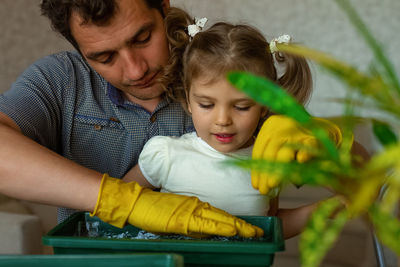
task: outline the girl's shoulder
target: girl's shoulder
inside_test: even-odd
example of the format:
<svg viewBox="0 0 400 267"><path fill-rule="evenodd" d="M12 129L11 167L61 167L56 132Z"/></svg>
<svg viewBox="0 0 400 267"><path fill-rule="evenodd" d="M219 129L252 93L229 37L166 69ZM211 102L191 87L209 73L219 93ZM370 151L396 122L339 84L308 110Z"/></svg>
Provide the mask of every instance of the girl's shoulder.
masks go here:
<svg viewBox="0 0 400 267"><path fill-rule="evenodd" d="M187 133L181 136L155 136L149 139L145 145L144 149L148 149L150 147L156 147L160 148L163 147L165 148L170 147L174 147L176 148L182 146L190 145L195 141L197 137L195 132L190 132L192 133Z"/></svg>
<svg viewBox="0 0 400 267"><path fill-rule="evenodd" d="M148 140L146 144L153 143L174 143L191 140L195 138L193 137L196 137L195 132L191 132L192 133L188 133L181 135L183 136L156 136L152 137ZM192 134L194 133L194 135Z"/></svg>

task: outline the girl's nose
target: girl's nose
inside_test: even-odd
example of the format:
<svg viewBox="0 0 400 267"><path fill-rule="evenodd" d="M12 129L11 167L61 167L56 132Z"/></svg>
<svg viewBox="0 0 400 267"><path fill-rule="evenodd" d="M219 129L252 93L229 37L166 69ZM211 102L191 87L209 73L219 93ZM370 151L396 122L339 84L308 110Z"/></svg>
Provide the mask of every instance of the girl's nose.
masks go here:
<svg viewBox="0 0 400 267"><path fill-rule="evenodd" d="M229 111L230 110L224 109L219 109L217 112L217 116L215 122L216 125L221 126L227 126L231 124L232 122L231 115Z"/></svg>

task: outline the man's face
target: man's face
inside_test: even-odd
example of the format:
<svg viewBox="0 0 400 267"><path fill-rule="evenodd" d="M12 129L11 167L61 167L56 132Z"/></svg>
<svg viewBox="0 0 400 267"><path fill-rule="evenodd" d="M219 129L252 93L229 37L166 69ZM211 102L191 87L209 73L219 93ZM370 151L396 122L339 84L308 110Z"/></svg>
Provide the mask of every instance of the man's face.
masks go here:
<svg viewBox="0 0 400 267"><path fill-rule="evenodd" d="M71 31L79 46L81 52L91 66L102 76L115 87L121 90L130 101L141 104L152 102L157 104L163 91L160 84L155 82L160 73L161 68L168 62L169 52L162 16L158 10L148 8L144 0L118 0L119 7L115 15L107 25L103 26L97 26L90 23L86 24L82 24L82 19L77 13L73 13L70 20L71 26ZM164 1L166 13L169 6L169 1Z"/></svg>

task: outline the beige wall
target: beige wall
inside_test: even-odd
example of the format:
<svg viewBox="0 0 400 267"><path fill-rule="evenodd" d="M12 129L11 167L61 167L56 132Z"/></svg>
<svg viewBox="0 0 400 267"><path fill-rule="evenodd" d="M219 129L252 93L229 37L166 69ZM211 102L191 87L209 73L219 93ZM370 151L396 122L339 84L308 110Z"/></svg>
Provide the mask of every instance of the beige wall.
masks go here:
<svg viewBox="0 0 400 267"><path fill-rule="evenodd" d="M46 18L42 17L38 7L41 0L1 0L0 5L0 91L6 91L25 68L35 61L43 56L60 50L69 49L71 46L52 31Z"/></svg>
<svg viewBox="0 0 400 267"><path fill-rule="evenodd" d="M225 20L233 22L249 23L258 27L265 35L269 39L284 33L292 35L296 41L316 49L328 52L363 69L368 67L373 56L333 0L304 0L300 1L286 0L171 0L171 4L185 8L194 16L207 16L210 20L209 25L219 20ZM72 49L69 44L51 30L47 19L41 16L38 6L41 0L0 0L0 52L0 92L8 89L11 84L26 67L40 57L61 50ZM400 0L351 0L376 36L384 46L389 57L394 63L399 74L400 72L400 55L397 51L400 46L400 36L396 34L400 28ZM317 66L312 65L314 80L314 92L308 108L315 116L334 116L342 113L342 106L327 99L344 96L345 92L343 86L330 76L322 72ZM370 136L363 132L356 137L370 150L376 150L377 146ZM370 110L364 114L371 114Z"/></svg>

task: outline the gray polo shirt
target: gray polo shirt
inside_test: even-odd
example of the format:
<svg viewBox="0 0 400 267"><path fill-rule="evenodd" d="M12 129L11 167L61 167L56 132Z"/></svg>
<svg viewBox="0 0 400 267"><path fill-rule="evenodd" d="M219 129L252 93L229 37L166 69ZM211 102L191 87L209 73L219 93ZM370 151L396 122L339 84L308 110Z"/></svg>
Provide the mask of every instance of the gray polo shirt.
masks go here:
<svg viewBox="0 0 400 267"><path fill-rule="evenodd" d="M85 167L120 178L132 167L137 163L138 157L144 145L148 139L156 135L173 136L178 136L194 130L190 117L185 113L180 104L165 98L161 101L153 113L148 112L140 106L123 99L119 91L108 83L84 61L78 52L63 52L40 59L32 65L19 77L10 90L0 95L0 110L12 118L22 130L23 134L63 156ZM58 216L60 222L75 211L60 207Z"/></svg>

